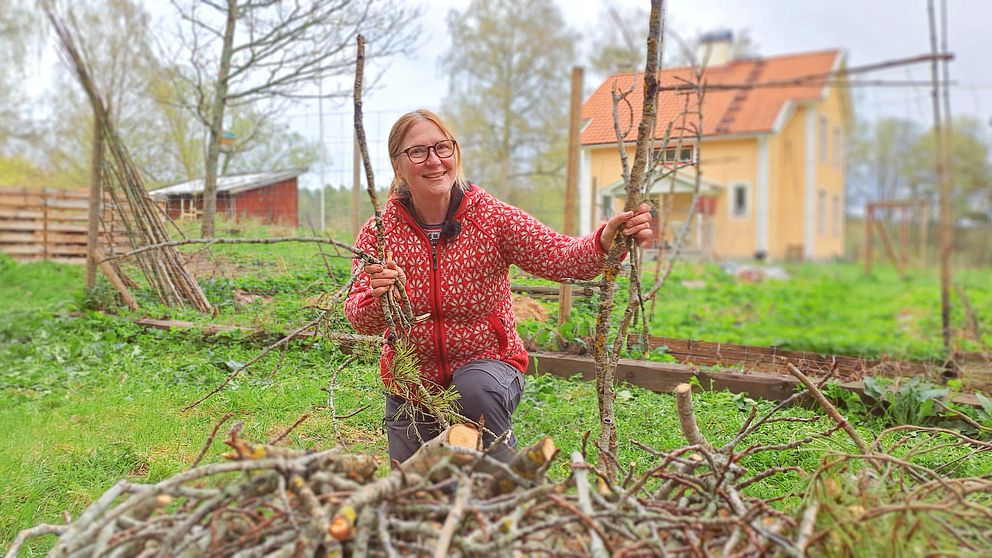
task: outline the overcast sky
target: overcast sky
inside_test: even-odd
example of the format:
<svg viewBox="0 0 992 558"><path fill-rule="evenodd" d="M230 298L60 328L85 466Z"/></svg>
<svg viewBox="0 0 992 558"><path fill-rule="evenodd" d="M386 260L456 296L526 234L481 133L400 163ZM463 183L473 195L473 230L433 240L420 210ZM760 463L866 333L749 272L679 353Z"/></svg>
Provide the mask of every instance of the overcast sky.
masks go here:
<svg viewBox="0 0 992 558"><path fill-rule="evenodd" d="M855 66L930 52L925 0L679 0L668 0L669 24L685 36L722 28L749 29L763 56L837 48L847 51L849 66ZM992 32L992 21L986 14L992 7L990 0L948 0L949 24L949 49L957 55L951 67L952 78L958 81L952 101L955 112L980 116L986 121L992 113L992 63L988 56ZM382 88L369 97L370 105L386 110L414 108L420 106L439 108L447 85L437 56L451 48L445 24L448 10L461 8L469 2L432 2L427 7L422 22L425 38L420 48L390 65ZM930 118L927 89L922 87L858 91L857 113L870 117L882 114L925 120ZM593 28L604 4L620 6L650 6L647 0L558 0L567 19L579 32ZM878 78L929 80L929 66L923 64L874 75Z"/></svg>
<svg viewBox="0 0 992 558"><path fill-rule="evenodd" d="M763 56L837 48L847 51L849 67L928 53L930 48L925 0L668 0L668 25L684 36L720 29L748 29ZM447 89L446 75L438 60L451 46L445 22L450 9L465 10L469 1L426 2L420 24L424 32L417 48L368 71L382 74L379 87L365 96L366 129L379 183L389 183L384 143L390 126L400 113L422 107L440 111ZM985 11L992 8L992 0L947 0L949 15L949 49L957 56L950 66L951 79L958 83L952 88L952 110L955 115L971 115L992 126L992 63L988 55L992 25ZM891 88L857 88L852 91L856 116L870 120L883 116L905 117L928 125L932 118L927 86ZM334 184L351 184L352 111L350 100L324 103L323 140L329 153L324 180ZM649 6L648 0L557 0L570 26L582 36L589 36L607 2L618 7ZM321 138L316 102L291 108L283 117L288 125L314 141ZM865 76L873 79L928 80L930 69L926 63ZM170 13L168 2L146 0L146 5L158 16ZM306 187L317 186L320 166L302 182ZM596 85L587 73L586 92L590 92ZM350 91L352 77L347 75L342 82ZM369 37L370 49L374 49L374 37Z"/></svg>
<svg viewBox="0 0 992 558"><path fill-rule="evenodd" d="M763 56L837 48L847 51L849 67L929 53L926 0L668 0L668 24L685 36L717 29L749 29ZM423 37L418 49L391 61L384 70L379 88L365 97L366 123L372 155L385 151L384 143L389 127L398 114L421 107L441 110L448 83L438 58L452 46L446 28L446 16L451 9L464 9L469 2L429 2L422 19ZM990 0L948 0L949 49L957 56L951 66L951 79L958 82L952 92L952 111L957 115L972 115L989 124L992 117L992 63L988 56L992 24L984 12L992 7ZM931 119L929 88L862 88L853 90L856 115L867 120L889 115L929 123ZM324 141L328 146L329 159L325 179L338 184L350 182L350 104L325 105ZM649 6L648 0L557 0L571 26L585 36L596 23L605 2L618 6ZM925 63L865 76L876 79L928 81L930 69ZM287 116L293 127L314 138L318 137L315 106L292 110ZM376 160L380 182L389 182L384 160ZM598 85L587 78L586 92Z"/></svg>

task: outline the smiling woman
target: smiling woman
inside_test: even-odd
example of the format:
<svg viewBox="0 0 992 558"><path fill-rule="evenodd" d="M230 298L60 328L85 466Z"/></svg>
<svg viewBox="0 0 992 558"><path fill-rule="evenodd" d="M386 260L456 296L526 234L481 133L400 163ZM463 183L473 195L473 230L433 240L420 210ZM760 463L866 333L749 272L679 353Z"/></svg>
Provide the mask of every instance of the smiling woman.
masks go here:
<svg viewBox="0 0 992 558"><path fill-rule="evenodd" d="M602 271L606 247L618 231L643 243L651 239L649 206L618 214L592 234L577 238L557 233L523 211L497 199L463 177L460 145L443 121L431 111L419 110L401 116L391 129L388 146L394 177L382 218L385 241L385 265L366 265L346 303L346 316L360 333L386 335L380 366L387 389L386 420L390 457L400 463L413 454L422 442L438 436L440 426L414 405L407 405L393 378L394 357L400 349L395 338L406 337L417 359L422 383L430 391L452 387L460 394L456 408L464 418L484 424L483 443L489 446L499 436L511 447L515 445L510 418L520 400L529 358L516 328L508 277L510 264L550 280L592 279ZM383 312L382 295L404 288L416 319L407 332L389 331ZM378 257L374 222L368 221L361 231L355 246ZM512 455L505 445L489 449L492 455L502 458ZM354 270L364 264L355 259Z"/></svg>

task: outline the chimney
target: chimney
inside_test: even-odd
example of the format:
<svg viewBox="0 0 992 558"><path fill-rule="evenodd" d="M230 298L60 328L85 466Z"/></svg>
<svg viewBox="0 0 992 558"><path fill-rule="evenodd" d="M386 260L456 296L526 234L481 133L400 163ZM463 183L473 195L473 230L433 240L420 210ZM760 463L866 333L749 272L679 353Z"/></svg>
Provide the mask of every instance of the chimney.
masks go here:
<svg viewBox="0 0 992 558"><path fill-rule="evenodd" d="M733 34L732 30L726 29L703 34L700 38L696 56L696 62L707 67L724 65L732 60Z"/></svg>

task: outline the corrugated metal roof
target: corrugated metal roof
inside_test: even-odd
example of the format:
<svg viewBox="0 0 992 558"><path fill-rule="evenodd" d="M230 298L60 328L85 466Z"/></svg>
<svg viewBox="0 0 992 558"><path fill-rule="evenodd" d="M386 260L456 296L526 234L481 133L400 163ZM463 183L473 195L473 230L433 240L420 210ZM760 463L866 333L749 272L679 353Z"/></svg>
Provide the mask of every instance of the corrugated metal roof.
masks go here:
<svg viewBox="0 0 992 558"><path fill-rule="evenodd" d="M266 186L299 176L309 170L304 168L286 170L222 176L217 178L217 192L227 192L233 194ZM179 183L148 192L153 199L164 199L171 195L176 195L202 193L204 189L204 178Z"/></svg>

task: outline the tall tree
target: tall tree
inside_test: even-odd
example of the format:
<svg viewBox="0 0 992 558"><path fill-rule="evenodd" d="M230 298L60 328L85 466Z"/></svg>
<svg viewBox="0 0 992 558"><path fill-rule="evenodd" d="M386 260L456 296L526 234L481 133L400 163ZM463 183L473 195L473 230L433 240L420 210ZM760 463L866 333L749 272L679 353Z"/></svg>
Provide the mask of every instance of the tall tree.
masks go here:
<svg viewBox="0 0 992 558"><path fill-rule="evenodd" d="M144 157L145 150L134 144L154 124L155 102L145 94L148 82L158 65L150 48L150 17L135 0L77 0L72 2L62 1L52 2L74 30L81 52L92 72L92 78L103 99L115 128L128 145L135 163L142 168L158 158L154 153L148 158ZM47 127L46 151L49 161L65 186L80 187L90 182L93 113L90 104L69 71L56 73L54 88L50 93L53 111Z"/></svg>
<svg viewBox="0 0 992 558"><path fill-rule="evenodd" d="M445 114L458 132L468 175L484 184L505 200L520 204L522 189L542 181L563 182L567 136L567 113L569 90L569 69L574 60L576 36L568 27L554 0L474 0L463 12L449 11L448 23L453 45L443 59L449 80L449 91L445 103Z"/></svg>
<svg viewBox="0 0 992 558"><path fill-rule="evenodd" d="M642 71L644 67L644 58L643 37L647 35L649 16L648 11L641 7L619 7L605 3L600 9L599 15L587 33L591 38L589 45L589 66L593 73L604 77L617 73Z"/></svg>
<svg viewBox="0 0 992 558"><path fill-rule="evenodd" d="M700 52L706 33L697 33L689 37L684 37L671 28L665 32L673 39L673 48L666 50L666 67L679 67L692 66L703 63ZM746 28L742 28L732 33L730 56L732 60L760 57L760 46L751 35L750 30Z"/></svg>
<svg viewBox="0 0 992 558"><path fill-rule="evenodd" d="M40 38L44 36L41 32L40 19L32 10L30 0L7 0L0 11L0 58L3 62L0 66L0 155L9 150L13 141L29 139L34 128L26 115L31 114L26 108L26 91L23 85L26 79L26 64L32 51L40 45Z"/></svg>
<svg viewBox="0 0 992 558"><path fill-rule="evenodd" d="M904 167L911 157L910 149L920 132L917 124L911 121L897 118L884 118L873 122L857 122L848 138L846 147L847 159L848 205L862 205L866 202L884 200L910 195Z"/></svg>
<svg viewBox="0 0 992 558"><path fill-rule="evenodd" d="M959 117L954 120L953 135L948 141L949 157L954 171L951 198L954 202L957 217L965 217L970 220L986 223L992 222L992 166L989 156L992 146L986 127L974 117ZM918 136L907 148L907 156L901 170L911 195L918 197L937 197L937 182L933 163L935 156L934 132L930 130Z"/></svg>
<svg viewBox="0 0 992 558"><path fill-rule="evenodd" d="M353 39L360 32L370 38L370 52L376 57L385 57L400 51L414 40L419 31L415 23L418 13L397 0L313 0L290 2L271 0L170 0L182 19L178 32L182 51L175 59L184 61L176 74L182 85L195 93L185 104L207 130L203 219L201 230L204 237L213 237L216 206L216 183L220 160L220 144L225 128L227 111L232 107L258 105L270 115L277 113L285 100L313 96L311 85L318 79L350 74L353 70ZM344 86L333 95L349 94Z"/></svg>

